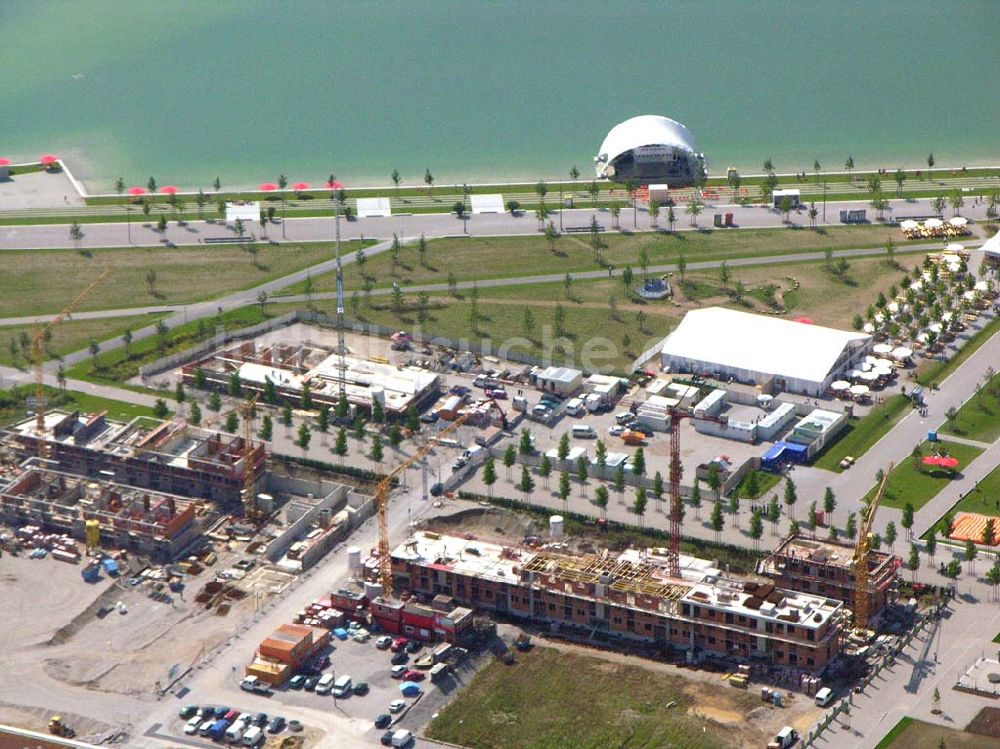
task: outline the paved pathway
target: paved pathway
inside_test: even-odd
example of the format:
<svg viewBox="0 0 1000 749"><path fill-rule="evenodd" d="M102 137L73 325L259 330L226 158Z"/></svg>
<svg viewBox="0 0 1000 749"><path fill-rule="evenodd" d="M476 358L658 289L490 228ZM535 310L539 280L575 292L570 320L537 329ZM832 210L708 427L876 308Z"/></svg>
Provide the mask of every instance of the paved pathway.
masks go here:
<svg viewBox="0 0 1000 749"><path fill-rule="evenodd" d="M425 214L401 215L385 218L363 218L341 222L342 237L346 239L367 238L390 239L394 233L401 237L475 236L533 236L538 234L538 221L531 215L512 216L505 214L479 214L464 222L449 214ZM199 244L206 237L234 237L232 231L213 221L193 221L181 226L171 223L162 235L151 225L137 223L84 224L83 247L122 247L131 244L138 246L184 245ZM66 224L8 226L0 227L0 250L74 247ZM698 224L711 227L711 215L716 212L732 212L739 228L784 227L779 213L761 206L710 205L705 206ZM334 219L330 217L289 219L285 223L285 238L287 242L330 241L335 236ZM557 227L587 227L594 215L605 228L611 228L611 217L606 210L568 209L551 217ZM931 214L930 200L891 200L892 209L886 216ZM621 227L644 231L652 229L648 213L627 208L621 212ZM827 222L819 221L819 225L837 225L840 209L867 208L867 203L863 200L827 204ZM963 208L962 215L978 220L985 219L985 204ZM693 229L683 207L676 207L677 230ZM798 213L791 213L790 225L809 226L805 209ZM271 241L276 241L281 234L280 228L272 226L269 231ZM659 223L662 228L667 225L662 210Z"/></svg>

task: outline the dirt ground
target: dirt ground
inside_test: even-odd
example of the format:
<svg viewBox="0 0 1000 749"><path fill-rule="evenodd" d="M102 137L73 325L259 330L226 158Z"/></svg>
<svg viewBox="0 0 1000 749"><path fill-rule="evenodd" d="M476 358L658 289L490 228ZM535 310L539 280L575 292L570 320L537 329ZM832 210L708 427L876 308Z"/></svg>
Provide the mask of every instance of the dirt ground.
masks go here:
<svg viewBox="0 0 1000 749"><path fill-rule="evenodd" d="M71 565L48 558L39 560L5 555L0 562L0 610L5 611L5 637L10 653L28 669L41 668L49 678L102 691L129 694L151 693L158 681L167 682L169 666L180 664L182 670L198 657L223 642L242 619L253 611L253 597L233 602L227 615L219 616L194 603L194 597L211 575L207 572L189 579L184 596L165 603L148 597L148 583L131 589L103 577L100 583L88 584L81 579L79 565ZM96 614L101 607L113 608L120 601L128 613L110 612L100 619Z"/></svg>

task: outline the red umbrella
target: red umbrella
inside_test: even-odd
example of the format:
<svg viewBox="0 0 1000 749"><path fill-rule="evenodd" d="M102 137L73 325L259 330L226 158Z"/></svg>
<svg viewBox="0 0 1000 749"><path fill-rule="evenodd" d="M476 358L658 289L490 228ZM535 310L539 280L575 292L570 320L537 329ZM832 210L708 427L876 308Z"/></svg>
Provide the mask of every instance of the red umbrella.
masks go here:
<svg viewBox="0 0 1000 749"><path fill-rule="evenodd" d="M954 468L958 466L959 462L956 458L944 456L926 456L922 458L922 462L924 465L937 466L947 468Z"/></svg>
<svg viewBox="0 0 1000 749"><path fill-rule="evenodd" d="M40 159L40 163L43 165L52 165L58 161L58 157L54 155L50 154L45 154Z"/></svg>
<svg viewBox="0 0 1000 749"><path fill-rule="evenodd" d="M273 191L278 189L277 185L273 183L263 183L259 185L259 190L267 192Z"/></svg>
<svg viewBox="0 0 1000 749"><path fill-rule="evenodd" d="M793 321L805 324L813 324L813 320L810 318L802 316L804 317L798 317L793 319Z"/></svg>
<svg viewBox="0 0 1000 749"><path fill-rule="evenodd" d="M160 192L170 195L178 193L178 188L175 186L165 186L160 188Z"/></svg>
<svg viewBox="0 0 1000 749"><path fill-rule="evenodd" d="M8 159L4 158L0 158L0 166L6 166L10 165L11 161Z"/></svg>
<svg viewBox="0 0 1000 749"><path fill-rule="evenodd" d="M297 182L292 185L292 189L297 192L305 190L309 188L309 183L303 182Z"/></svg>
<svg viewBox="0 0 1000 749"><path fill-rule="evenodd" d="M135 186L128 189L128 194L134 196L138 196L142 195L146 193L146 188Z"/></svg>
<svg viewBox="0 0 1000 749"><path fill-rule="evenodd" d="M332 181L334 182L327 181L324 186L329 189L334 189L338 190L343 188L343 184L339 181Z"/></svg>

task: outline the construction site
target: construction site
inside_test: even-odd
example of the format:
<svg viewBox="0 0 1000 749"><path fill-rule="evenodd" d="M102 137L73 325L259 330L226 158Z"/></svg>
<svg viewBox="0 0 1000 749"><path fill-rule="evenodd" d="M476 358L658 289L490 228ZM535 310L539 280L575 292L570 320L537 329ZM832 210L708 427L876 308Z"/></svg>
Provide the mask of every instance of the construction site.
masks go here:
<svg viewBox="0 0 1000 749"><path fill-rule="evenodd" d="M334 348L308 343L297 344L275 343L259 346L251 340L182 367L181 374L184 383L193 386L204 380L206 387L224 392L230 391L234 379L243 389L262 394L271 388L274 396L296 403L301 402L305 391L317 408L323 406L336 407L342 392L350 404L369 414L376 401L390 417L402 415L410 408L422 408L439 393L440 381L436 374L420 367L410 366L402 367L390 364L385 357L361 359L348 355L340 356Z"/></svg>

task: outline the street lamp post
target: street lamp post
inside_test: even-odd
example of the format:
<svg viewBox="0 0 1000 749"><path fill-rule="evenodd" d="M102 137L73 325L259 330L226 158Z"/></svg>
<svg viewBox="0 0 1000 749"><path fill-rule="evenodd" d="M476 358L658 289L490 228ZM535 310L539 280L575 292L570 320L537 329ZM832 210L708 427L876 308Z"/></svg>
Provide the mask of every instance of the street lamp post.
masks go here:
<svg viewBox="0 0 1000 749"><path fill-rule="evenodd" d="M828 184L826 178L824 178L823 189L823 222L826 223L826 201Z"/></svg>

